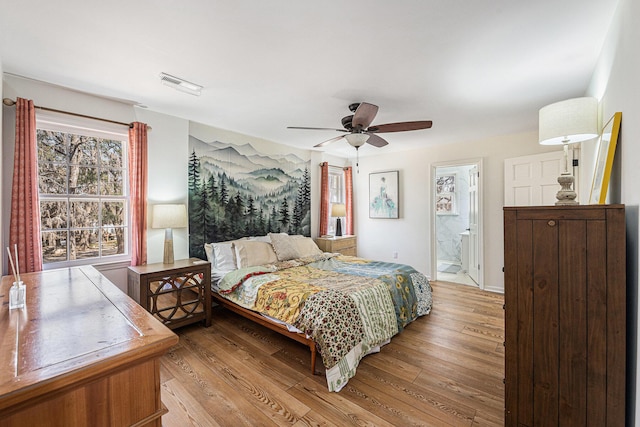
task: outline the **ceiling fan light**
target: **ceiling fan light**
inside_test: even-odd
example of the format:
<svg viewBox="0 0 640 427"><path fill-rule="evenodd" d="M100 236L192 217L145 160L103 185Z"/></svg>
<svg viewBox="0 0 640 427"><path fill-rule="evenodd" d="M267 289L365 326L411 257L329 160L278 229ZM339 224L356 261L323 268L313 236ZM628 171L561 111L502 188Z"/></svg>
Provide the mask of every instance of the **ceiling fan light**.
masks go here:
<svg viewBox="0 0 640 427"><path fill-rule="evenodd" d="M368 139L369 139L369 135L365 133L351 133L351 134L344 135L350 145L354 146L354 147L358 148L365 144Z"/></svg>

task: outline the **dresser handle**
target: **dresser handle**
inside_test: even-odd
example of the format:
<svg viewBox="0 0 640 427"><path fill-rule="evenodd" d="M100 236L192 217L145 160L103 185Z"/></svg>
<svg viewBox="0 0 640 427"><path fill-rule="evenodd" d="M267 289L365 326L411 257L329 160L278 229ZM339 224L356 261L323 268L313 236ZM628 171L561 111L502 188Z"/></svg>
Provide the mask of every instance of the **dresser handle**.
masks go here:
<svg viewBox="0 0 640 427"><path fill-rule="evenodd" d="M548 223L548 225L552 227L556 225L556 222L553 220L549 220Z"/></svg>

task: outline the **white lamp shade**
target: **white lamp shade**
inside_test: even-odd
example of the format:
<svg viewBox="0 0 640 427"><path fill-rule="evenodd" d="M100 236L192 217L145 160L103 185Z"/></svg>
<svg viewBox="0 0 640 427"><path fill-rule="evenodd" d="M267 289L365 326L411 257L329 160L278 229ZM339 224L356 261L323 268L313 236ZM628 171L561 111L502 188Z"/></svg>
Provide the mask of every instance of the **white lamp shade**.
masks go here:
<svg viewBox="0 0 640 427"><path fill-rule="evenodd" d="M539 143L543 145L555 145L576 143L588 140L598 136L597 123L597 99L590 97L584 97L570 99L545 106L539 110Z"/></svg>
<svg viewBox="0 0 640 427"><path fill-rule="evenodd" d="M151 228L183 228L188 226L186 205L182 204L158 204L153 205L152 220Z"/></svg>
<svg viewBox="0 0 640 427"><path fill-rule="evenodd" d="M345 137L349 143L351 145L355 147L359 147L365 144L367 140L368 140L370 135L369 135L365 133L351 133L346 135L345 136Z"/></svg>
<svg viewBox="0 0 640 427"><path fill-rule="evenodd" d="M346 206L343 204L339 204L337 203L332 205L331 214L332 217L345 217L346 215Z"/></svg>

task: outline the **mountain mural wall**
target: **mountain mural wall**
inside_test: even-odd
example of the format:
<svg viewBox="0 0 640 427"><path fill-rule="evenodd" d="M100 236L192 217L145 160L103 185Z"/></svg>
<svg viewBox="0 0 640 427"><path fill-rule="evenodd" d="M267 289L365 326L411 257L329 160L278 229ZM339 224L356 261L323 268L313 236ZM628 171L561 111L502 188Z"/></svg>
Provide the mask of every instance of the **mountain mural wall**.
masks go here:
<svg viewBox="0 0 640 427"><path fill-rule="evenodd" d="M214 140L208 143L190 134L188 176L189 194L189 256L205 259L204 244L235 239L247 236L265 235L270 232L284 232L309 236L311 223L310 212L311 189L309 167L311 161L302 159L294 154L268 155L260 152L250 143L239 145Z"/></svg>

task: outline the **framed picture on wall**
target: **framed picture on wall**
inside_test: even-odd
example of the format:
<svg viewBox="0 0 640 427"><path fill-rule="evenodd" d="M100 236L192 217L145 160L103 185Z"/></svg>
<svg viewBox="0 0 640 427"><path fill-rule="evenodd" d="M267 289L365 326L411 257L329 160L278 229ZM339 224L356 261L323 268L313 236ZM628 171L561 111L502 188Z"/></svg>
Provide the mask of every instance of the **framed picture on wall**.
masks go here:
<svg viewBox="0 0 640 427"><path fill-rule="evenodd" d="M457 215L456 190L456 174L448 174L444 175L440 175L436 177L436 214L441 215Z"/></svg>
<svg viewBox="0 0 640 427"><path fill-rule="evenodd" d="M399 216L398 179L399 171L389 171L385 172L370 173L369 178L369 218L386 218L397 219Z"/></svg>

